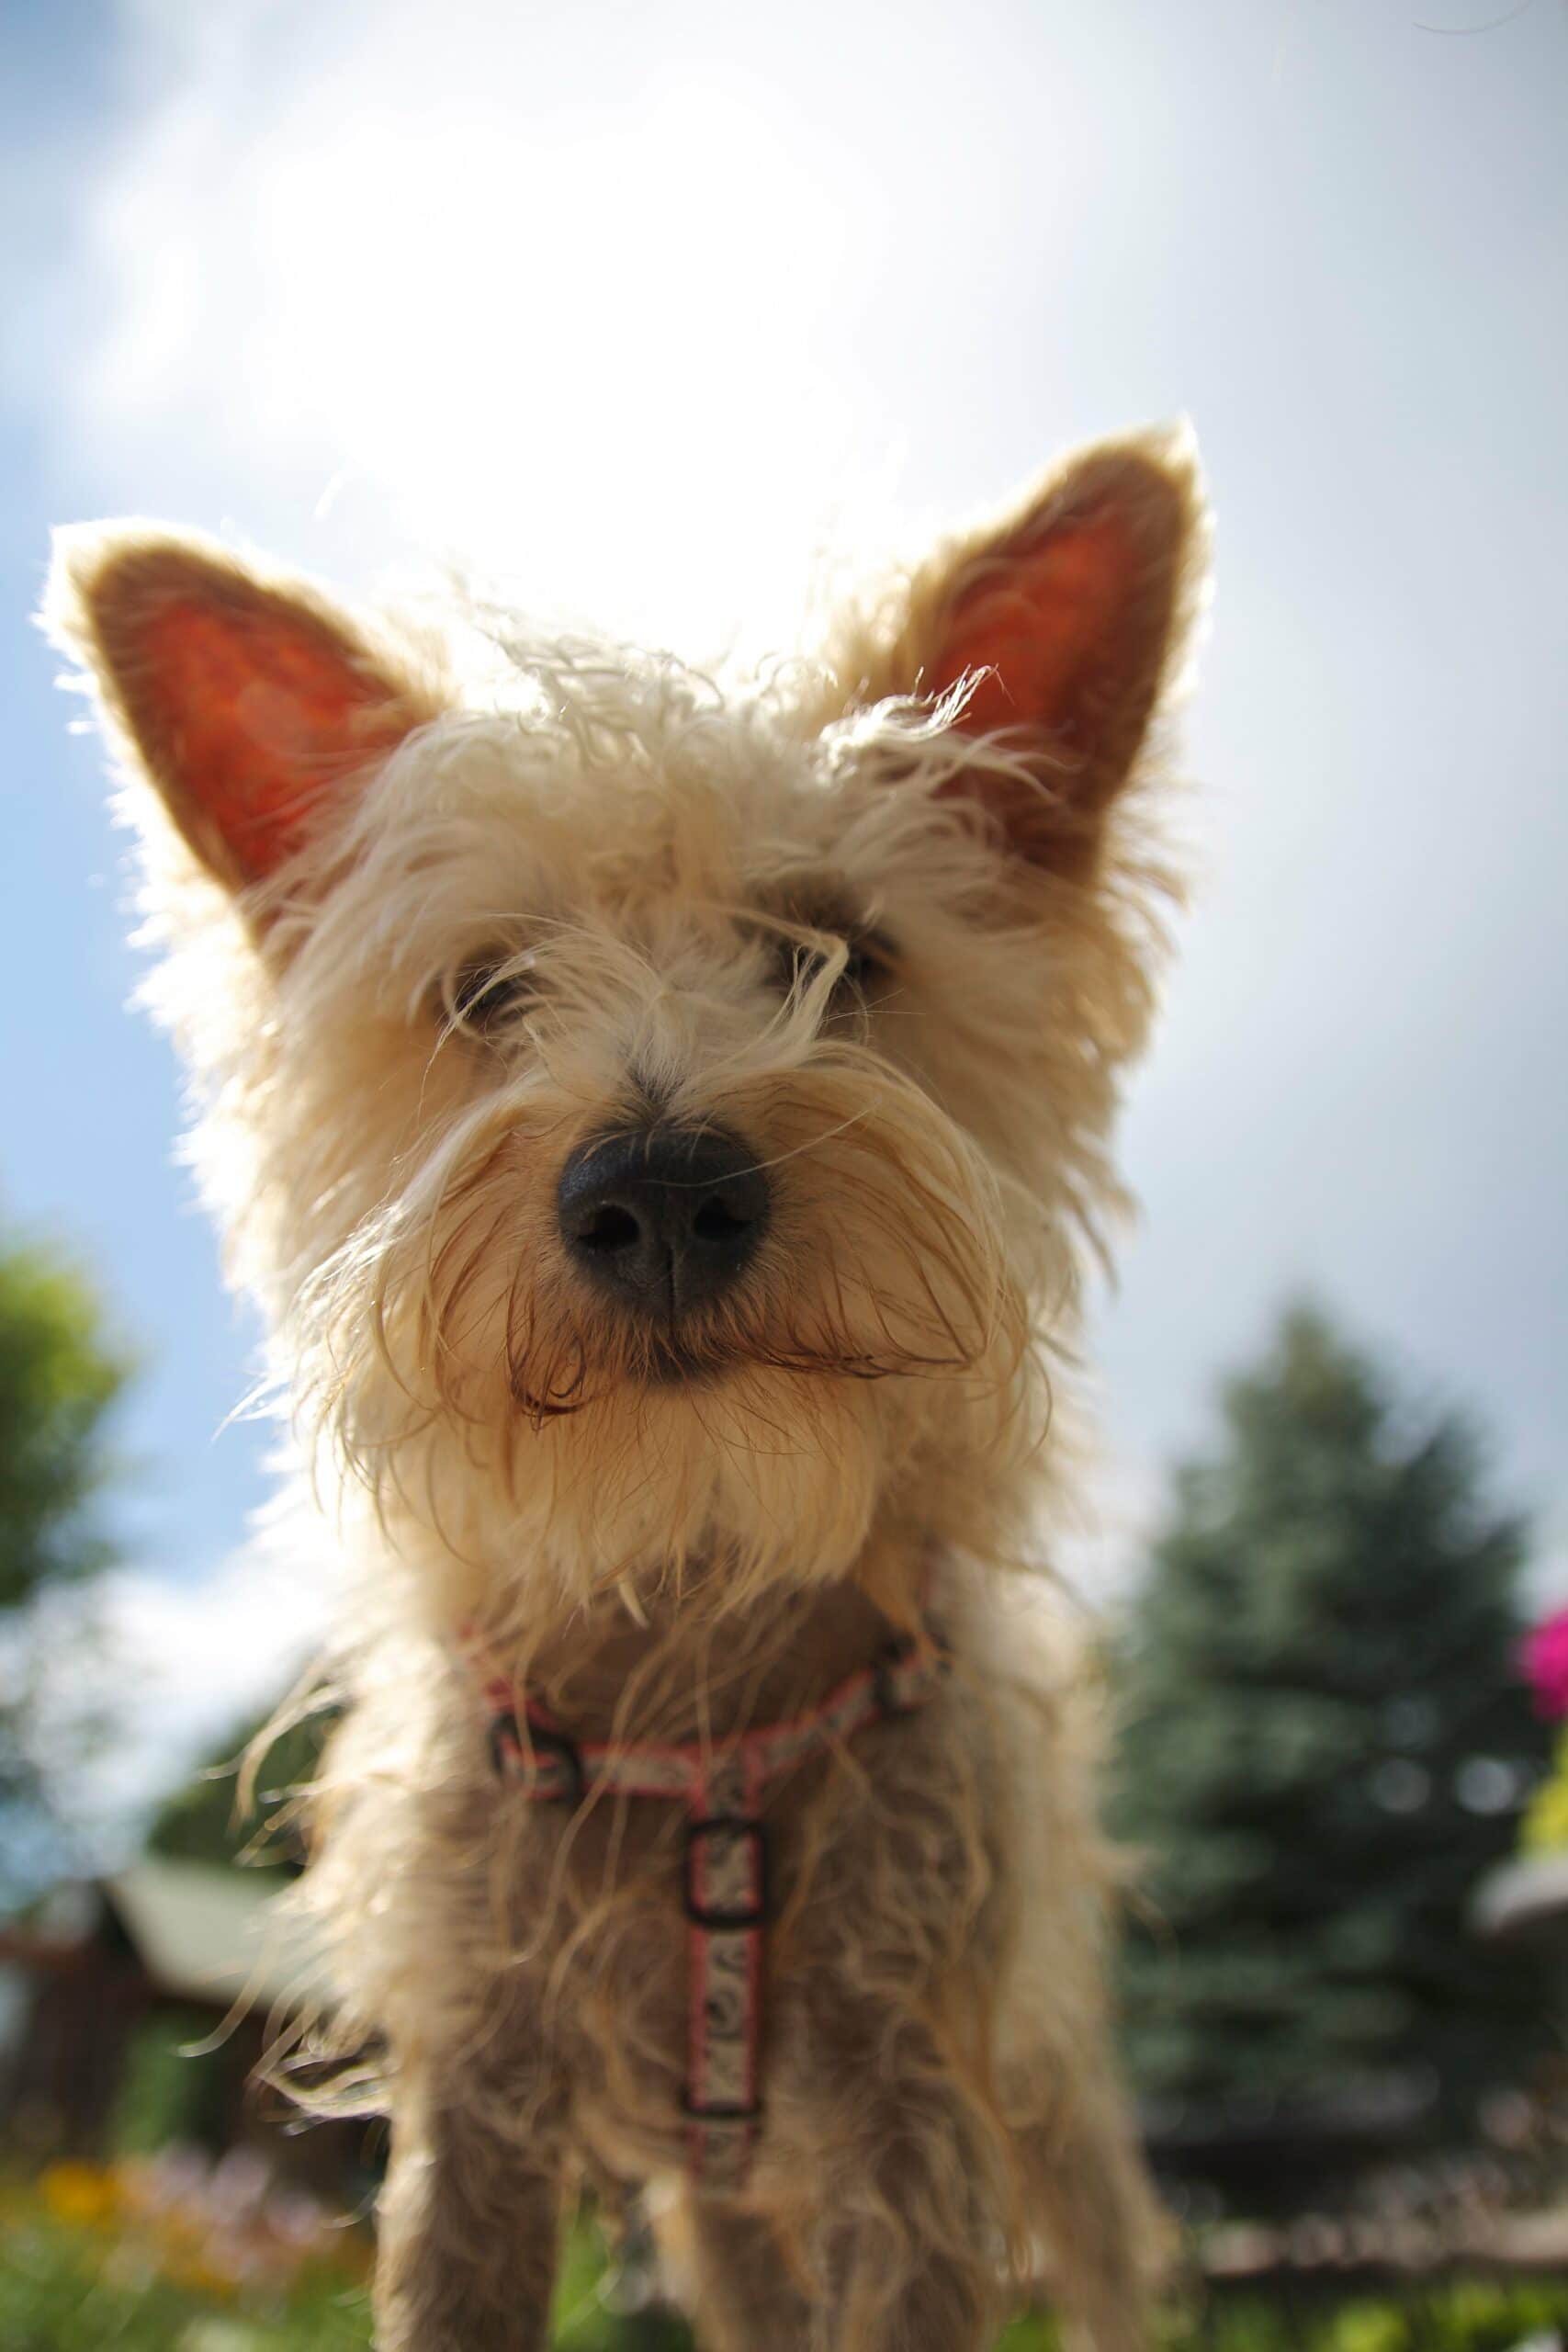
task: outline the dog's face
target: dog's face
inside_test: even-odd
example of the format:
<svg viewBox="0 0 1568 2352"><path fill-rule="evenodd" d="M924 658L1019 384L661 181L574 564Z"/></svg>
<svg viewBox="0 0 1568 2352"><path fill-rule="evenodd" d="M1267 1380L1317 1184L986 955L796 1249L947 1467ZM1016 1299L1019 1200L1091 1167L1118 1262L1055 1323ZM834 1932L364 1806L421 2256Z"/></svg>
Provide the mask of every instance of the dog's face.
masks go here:
<svg viewBox="0 0 1568 2352"><path fill-rule="evenodd" d="M132 530L73 537L62 557L52 617L92 671L139 784L155 917L172 946L163 989L209 1095L203 1163L246 1278L266 1297L296 1385L389 1514L443 1532L456 1556L532 1560L573 1588L676 1563L722 1560L731 1589L761 1576L842 1572L899 1499L966 1534L999 1451L1034 1438L1039 1334L1070 1318L1077 1252L1113 1191L1102 1156L1117 1069L1144 1028L1152 926L1123 804L1190 600L1194 503L1189 471L1170 448L1141 444L1081 458L995 531L948 547L840 639L829 664L736 698L665 660L502 638L506 674L468 694L321 603L190 541Z"/></svg>

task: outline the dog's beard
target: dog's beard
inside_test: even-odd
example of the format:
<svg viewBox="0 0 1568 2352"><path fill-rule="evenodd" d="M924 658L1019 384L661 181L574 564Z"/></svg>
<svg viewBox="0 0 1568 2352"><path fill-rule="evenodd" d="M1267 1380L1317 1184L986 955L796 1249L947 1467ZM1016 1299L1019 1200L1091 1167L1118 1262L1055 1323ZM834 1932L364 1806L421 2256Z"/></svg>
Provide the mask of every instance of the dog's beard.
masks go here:
<svg viewBox="0 0 1568 2352"><path fill-rule="evenodd" d="M774 1189L773 1215L754 1264L720 1300L679 1322L654 1323L597 1295L566 1261L554 1223L553 1152L543 1152L516 1118L483 1120L321 1272L303 1302L321 1411L341 1458L377 1497L453 1530L481 1554L500 1524L594 1581L723 1553L736 1573L840 1574L856 1555L889 1480L912 1453L997 1443L1019 1420L1029 1388L1023 1289L1003 1247L1001 1206L983 1161L916 1089L863 1056L839 1057L820 1067L726 1090L723 1101L682 1106L756 1139Z"/></svg>

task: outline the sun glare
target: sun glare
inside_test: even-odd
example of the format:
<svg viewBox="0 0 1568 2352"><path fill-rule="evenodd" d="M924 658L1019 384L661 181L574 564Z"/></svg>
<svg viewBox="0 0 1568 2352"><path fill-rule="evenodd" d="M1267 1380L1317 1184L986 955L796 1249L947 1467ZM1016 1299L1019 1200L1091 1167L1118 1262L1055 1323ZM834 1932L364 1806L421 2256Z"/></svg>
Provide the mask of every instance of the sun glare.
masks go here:
<svg viewBox="0 0 1568 2352"><path fill-rule="evenodd" d="M141 180L114 221L127 326L104 348L97 380L124 407L207 376L214 411L238 405L232 429L252 481L258 449L283 458L307 515L327 489L370 560L434 554L503 582L532 605L706 649L736 625L747 642L786 631L847 481L863 508L887 480L887 457L846 372L827 368L847 266L842 220L862 223L856 266L877 240L877 198L863 167L741 77L698 80L686 74L592 108L565 106L524 125L504 102L346 103L341 81L292 94L283 111L220 160L217 130L183 121L178 184L162 179L154 143L140 142ZM211 182L211 214L191 219L192 180Z"/></svg>

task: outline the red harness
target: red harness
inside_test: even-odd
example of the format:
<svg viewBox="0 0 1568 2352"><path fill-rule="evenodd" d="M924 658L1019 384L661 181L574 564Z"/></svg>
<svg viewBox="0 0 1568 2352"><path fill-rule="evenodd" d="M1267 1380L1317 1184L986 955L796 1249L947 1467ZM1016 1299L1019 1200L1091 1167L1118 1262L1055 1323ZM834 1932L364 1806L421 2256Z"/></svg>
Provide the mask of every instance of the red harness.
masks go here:
<svg viewBox="0 0 1568 2352"><path fill-rule="evenodd" d="M542 1705L477 1659L491 1715L491 1749L498 1777L532 1801L563 1803L575 1812L598 1793L678 1801L686 1808L682 1893L689 1930L688 2066L684 2095L690 2172L704 2181L734 2188L747 2173L762 2113L759 2086L764 1930L770 1916L764 1795L770 1784L821 1747L843 1743L864 1728L915 1713L933 1696L949 1661L937 1641L929 1633L891 1640L874 1663L852 1675L807 1713L712 1743L671 1744L576 1741Z"/></svg>

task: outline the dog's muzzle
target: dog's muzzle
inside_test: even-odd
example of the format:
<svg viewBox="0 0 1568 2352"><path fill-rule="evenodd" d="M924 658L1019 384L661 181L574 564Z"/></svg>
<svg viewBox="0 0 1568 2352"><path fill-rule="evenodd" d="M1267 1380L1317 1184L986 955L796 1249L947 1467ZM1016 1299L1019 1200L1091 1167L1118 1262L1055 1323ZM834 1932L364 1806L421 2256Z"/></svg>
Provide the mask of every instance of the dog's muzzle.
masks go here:
<svg viewBox="0 0 1568 2352"><path fill-rule="evenodd" d="M558 1212L563 1244L574 1267L601 1291L665 1329L720 1296L750 1265L768 1224L772 1197L766 1174L738 1138L720 1129L652 1128L591 1139L568 1159L558 1190Z"/></svg>

